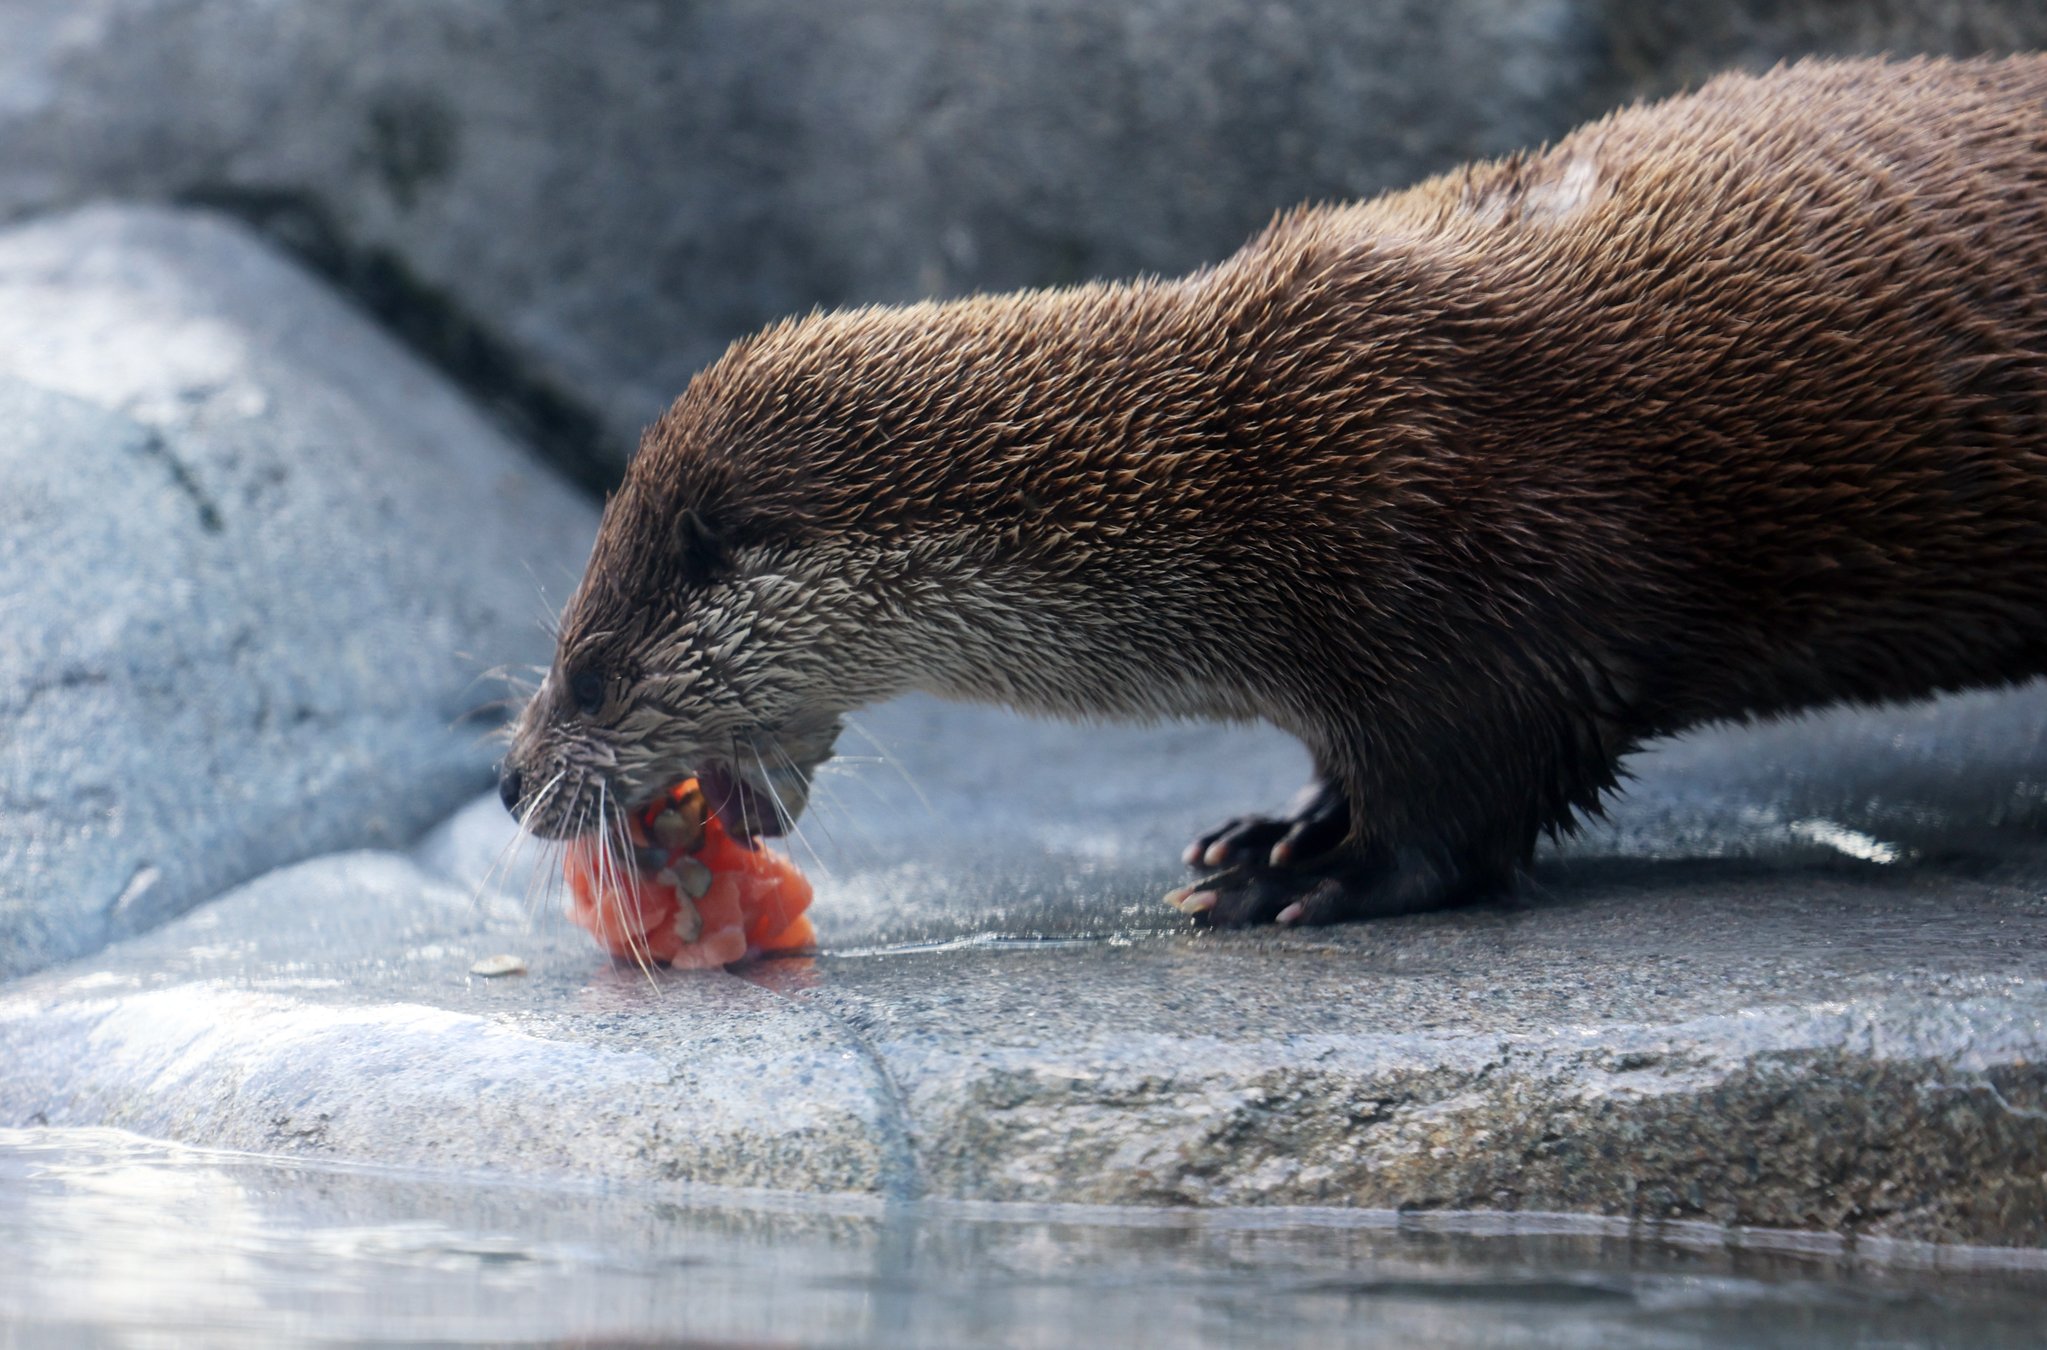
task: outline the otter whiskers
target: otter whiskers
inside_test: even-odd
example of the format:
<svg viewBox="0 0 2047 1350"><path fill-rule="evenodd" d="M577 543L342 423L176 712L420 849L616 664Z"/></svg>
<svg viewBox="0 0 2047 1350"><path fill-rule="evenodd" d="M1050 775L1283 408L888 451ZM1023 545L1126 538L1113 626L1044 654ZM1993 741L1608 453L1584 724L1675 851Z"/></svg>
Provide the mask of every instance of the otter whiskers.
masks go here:
<svg viewBox="0 0 2047 1350"><path fill-rule="evenodd" d="M777 817L778 826L784 835L808 854L813 865L829 880L832 876L829 866L804 834L794 814L785 805L761 754L757 738L748 737L748 748L760 773L761 781L766 790Z"/></svg>

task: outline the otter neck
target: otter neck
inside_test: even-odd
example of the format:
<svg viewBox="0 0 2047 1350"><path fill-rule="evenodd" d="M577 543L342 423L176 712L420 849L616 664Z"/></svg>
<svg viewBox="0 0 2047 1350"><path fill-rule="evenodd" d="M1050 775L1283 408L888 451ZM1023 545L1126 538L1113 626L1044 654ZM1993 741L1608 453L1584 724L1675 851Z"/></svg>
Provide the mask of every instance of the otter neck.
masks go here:
<svg viewBox="0 0 2047 1350"><path fill-rule="evenodd" d="M909 621L899 667L927 691L1063 715L1297 720L1284 713L1308 699L1294 687L1302 644L1321 645L1332 635L1296 631L1307 617L1290 588L1339 570L1356 584L1360 562L1394 546L1381 517L1395 476L1374 475L1371 461L1411 461L1431 442L1415 391L1427 385L1387 357L1395 315L1354 339L1341 329L1350 298L1320 285L1322 275L1308 268L1225 268L1181 281L1094 288L1047 314L1026 300L1007 315L1012 331L990 334L977 314L974 344L995 354L1028 341L1042 355L1028 381L976 379L970 356L944 415L945 523L923 522L907 543L942 561L943 576L900 610Z"/></svg>

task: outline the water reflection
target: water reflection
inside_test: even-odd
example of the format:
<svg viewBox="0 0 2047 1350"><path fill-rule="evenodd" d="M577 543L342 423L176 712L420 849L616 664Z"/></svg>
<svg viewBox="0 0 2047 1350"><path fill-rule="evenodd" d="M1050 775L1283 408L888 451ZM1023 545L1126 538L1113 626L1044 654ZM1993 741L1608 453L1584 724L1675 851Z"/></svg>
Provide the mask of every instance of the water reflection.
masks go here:
<svg viewBox="0 0 2047 1350"><path fill-rule="evenodd" d="M148 1346L191 1337L212 1344L665 1342L679 1337L750 1344L1001 1345L1133 1344L1640 1345L2034 1345L2047 1305L2047 1262L2038 1254L1896 1248L1877 1255L1828 1241L1738 1242L1700 1230L1632 1231L1565 1220L1237 1211L1211 1214L992 1206L888 1206L767 1196L627 1194L299 1163L178 1149L107 1131L0 1130L0 1344Z"/></svg>

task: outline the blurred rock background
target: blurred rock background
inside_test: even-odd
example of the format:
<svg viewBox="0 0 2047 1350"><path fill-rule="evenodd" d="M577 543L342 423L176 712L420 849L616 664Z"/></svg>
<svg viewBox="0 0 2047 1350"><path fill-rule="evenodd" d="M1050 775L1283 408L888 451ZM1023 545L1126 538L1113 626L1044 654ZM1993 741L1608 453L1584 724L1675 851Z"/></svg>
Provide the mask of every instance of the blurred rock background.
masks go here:
<svg viewBox="0 0 2047 1350"><path fill-rule="evenodd" d="M642 428L727 341L776 317L817 307L1185 269L1223 255L1284 206L1393 188L1466 159L1536 144L1629 99L1810 53L1978 53L2047 46L2047 7L2036 0L1314 0L742 0L732 3L419 0L5 0L0 18L0 220L105 196L203 204L243 217L334 280L587 487L609 482Z"/></svg>

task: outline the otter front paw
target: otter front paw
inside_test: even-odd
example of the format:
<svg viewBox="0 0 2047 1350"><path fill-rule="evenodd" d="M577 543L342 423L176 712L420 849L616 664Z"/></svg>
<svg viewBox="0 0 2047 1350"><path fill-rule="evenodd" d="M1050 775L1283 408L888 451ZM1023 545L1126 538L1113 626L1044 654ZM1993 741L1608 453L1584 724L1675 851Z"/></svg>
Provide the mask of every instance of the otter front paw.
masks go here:
<svg viewBox="0 0 2047 1350"><path fill-rule="evenodd" d="M1187 849L1183 859L1190 865L1213 867L1244 865L1283 868L1311 862L1340 843L1350 829L1350 806L1342 788L1332 783L1318 780L1301 790L1281 817L1240 816L1197 838Z"/></svg>
<svg viewBox="0 0 2047 1350"><path fill-rule="evenodd" d="M1377 849L1363 859L1332 859L1320 865L1277 867L1247 862L1223 869L1167 894L1166 901L1211 928L1268 924L1313 926L1427 910L1458 900L1477 889L1467 875L1415 848Z"/></svg>

